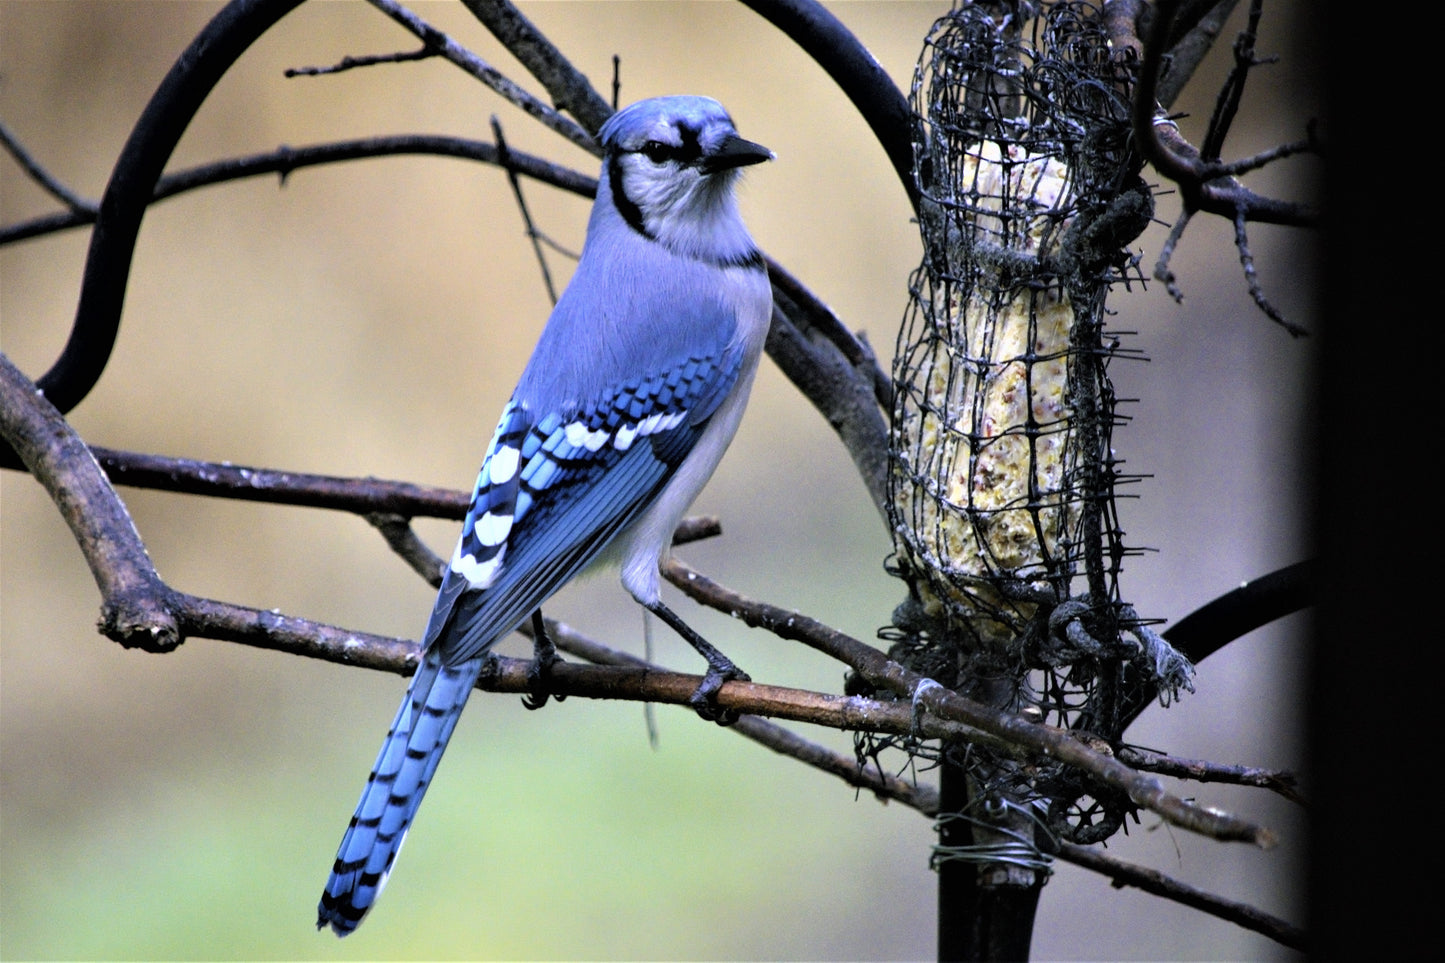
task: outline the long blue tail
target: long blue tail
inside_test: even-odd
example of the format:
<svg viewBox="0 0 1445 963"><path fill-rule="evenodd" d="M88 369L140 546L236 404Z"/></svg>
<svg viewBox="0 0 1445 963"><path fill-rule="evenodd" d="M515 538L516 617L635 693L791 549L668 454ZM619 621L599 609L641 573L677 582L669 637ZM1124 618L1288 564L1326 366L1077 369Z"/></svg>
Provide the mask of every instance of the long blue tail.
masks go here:
<svg viewBox="0 0 1445 963"><path fill-rule="evenodd" d="M446 667L434 647L427 652L412 681L386 739L338 851L334 866L318 907L318 930L329 924L339 937L353 931L378 897L468 697L479 676L486 655Z"/></svg>

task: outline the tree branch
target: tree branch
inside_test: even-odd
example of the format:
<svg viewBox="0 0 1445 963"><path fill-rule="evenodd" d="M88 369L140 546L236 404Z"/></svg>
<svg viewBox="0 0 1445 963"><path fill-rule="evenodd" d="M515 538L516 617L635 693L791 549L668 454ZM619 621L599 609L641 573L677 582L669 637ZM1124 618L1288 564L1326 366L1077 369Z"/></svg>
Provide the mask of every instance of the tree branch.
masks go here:
<svg viewBox="0 0 1445 963"><path fill-rule="evenodd" d="M612 112L612 108L592 86L589 80L518 10L508 0L461 0L465 5L547 90L556 106L571 113L593 137Z"/></svg>
<svg viewBox="0 0 1445 963"><path fill-rule="evenodd" d="M1178 184L1187 206L1233 220L1240 215L1251 221L1306 227L1318 226L1318 213L1309 206L1258 196L1230 175L1230 168L1204 156L1183 138L1175 124L1164 115L1159 107L1160 82L1170 35L1180 0L1158 0L1148 35L1142 46L1143 58L1132 105L1133 129L1137 146L1144 159L1163 175Z"/></svg>
<svg viewBox="0 0 1445 963"><path fill-rule="evenodd" d="M1132 746L1123 746L1115 750L1116 756L1124 763L1139 770L1165 774L1177 778L1207 783L1214 782L1268 789L1293 802L1303 804L1305 800L1298 790L1298 779L1292 772L1251 767L1222 765L1202 760L1182 759Z"/></svg>
<svg viewBox="0 0 1445 963"><path fill-rule="evenodd" d="M79 544L103 597L101 630L124 646L167 652L183 642L183 628L177 623L175 595L157 575L133 522L88 449L58 411L6 356L0 353L0 436L7 440L31 474L43 485Z"/></svg>
<svg viewBox="0 0 1445 963"><path fill-rule="evenodd" d="M371 4L418 37L428 47L481 82L532 118L587 152L600 157L601 149L591 135L578 124L542 102L444 33L393 0L368 0Z"/></svg>
<svg viewBox="0 0 1445 963"><path fill-rule="evenodd" d="M157 182L151 196L151 204L196 189L252 176L278 174L283 182L294 171L317 165L397 155L434 155L487 163L590 199L596 193L596 179L536 156L511 149L504 155L491 143L452 136L415 134L364 138L300 147L282 146L272 151L205 164L166 175ZM95 209L81 209L39 217L0 227L0 245L92 223L97 219Z"/></svg>
<svg viewBox="0 0 1445 963"><path fill-rule="evenodd" d="M14 158L28 175L44 190L58 200L73 212L86 213L93 217L96 210L95 202L83 198L71 191L58 180L50 175L13 135L4 123L0 121L0 143Z"/></svg>
<svg viewBox="0 0 1445 963"><path fill-rule="evenodd" d="M1093 848L1065 842L1053 854L1064 861L1095 871L1112 879L1116 887L1131 886L1191 907L1229 921L1295 949L1307 949L1309 941L1305 932L1292 924L1262 912L1247 904L1225 899L1175 880L1158 871L1113 858Z"/></svg>
<svg viewBox="0 0 1445 963"><path fill-rule="evenodd" d="M1134 803L1157 814L1172 824L1219 840L1248 842L1267 849L1277 842L1272 831L1213 808L1200 806L1169 794L1158 780L1140 773L1085 743L1085 735L1030 722L1022 717L986 706L953 692L888 658L884 653L804 615L743 597L696 572L674 557L663 563L663 575L692 599L784 639L802 642L847 664L872 685L908 700L922 720L935 716L965 725L981 733L967 741L994 745L1019 758L1043 756L1074 766L1111 788L1127 794Z"/></svg>

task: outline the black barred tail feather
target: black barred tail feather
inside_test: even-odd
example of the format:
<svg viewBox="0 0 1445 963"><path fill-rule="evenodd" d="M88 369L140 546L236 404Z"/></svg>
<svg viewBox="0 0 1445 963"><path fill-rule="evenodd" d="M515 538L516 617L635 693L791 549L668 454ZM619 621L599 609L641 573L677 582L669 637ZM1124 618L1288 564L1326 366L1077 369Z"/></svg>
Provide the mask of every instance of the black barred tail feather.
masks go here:
<svg viewBox="0 0 1445 963"><path fill-rule="evenodd" d="M443 665L435 650L428 652L417 671L385 741L342 842L318 908L318 930L329 924L339 937L355 930L382 890L414 816L469 695L476 684L485 655L454 665Z"/></svg>

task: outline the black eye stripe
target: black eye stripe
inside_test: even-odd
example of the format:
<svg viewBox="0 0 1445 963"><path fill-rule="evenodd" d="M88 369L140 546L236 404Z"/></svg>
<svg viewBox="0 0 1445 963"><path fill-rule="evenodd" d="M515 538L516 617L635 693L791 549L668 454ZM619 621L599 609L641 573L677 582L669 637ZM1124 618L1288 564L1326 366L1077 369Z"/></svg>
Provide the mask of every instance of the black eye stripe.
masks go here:
<svg viewBox="0 0 1445 963"><path fill-rule="evenodd" d="M654 140L648 141L634 152L642 154L655 163L662 163L668 161L675 161L685 164L695 163L703 154L697 130L686 126L679 126L678 131L680 138L680 144L671 144Z"/></svg>

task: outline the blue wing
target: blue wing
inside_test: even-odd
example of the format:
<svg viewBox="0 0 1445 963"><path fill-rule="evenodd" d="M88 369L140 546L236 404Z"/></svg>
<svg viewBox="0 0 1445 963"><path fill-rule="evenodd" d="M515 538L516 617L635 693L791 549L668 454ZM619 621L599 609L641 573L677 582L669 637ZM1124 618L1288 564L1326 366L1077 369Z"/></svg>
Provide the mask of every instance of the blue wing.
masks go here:
<svg viewBox="0 0 1445 963"><path fill-rule="evenodd" d="M498 637L510 631L601 552L614 537L651 504L692 449L714 410L738 379L742 362L735 351L690 357L663 371L611 387L574 409L534 414L517 402L509 404L481 473L457 548L423 642L428 649L436 645L445 663L464 662L489 649Z"/></svg>
<svg viewBox="0 0 1445 963"><path fill-rule="evenodd" d="M658 373L611 387L576 409L535 414L515 400L506 407L479 475L456 552L447 570L423 640L424 653L342 841L319 907L318 926L330 925L340 935L354 930L379 895L453 730L491 648L606 547L612 538L649 506L692 449L712 413L738 380L742 364L737 351L689 358Z"/></svg>

